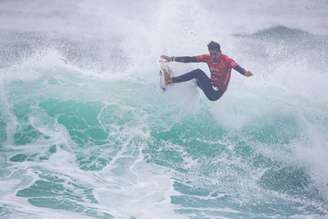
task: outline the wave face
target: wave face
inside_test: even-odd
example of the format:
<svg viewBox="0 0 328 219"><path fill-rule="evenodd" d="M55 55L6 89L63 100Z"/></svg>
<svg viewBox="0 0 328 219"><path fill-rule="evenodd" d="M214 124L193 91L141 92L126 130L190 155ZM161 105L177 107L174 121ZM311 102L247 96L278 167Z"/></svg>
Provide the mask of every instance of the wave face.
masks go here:
<svg viewBox="0 0 328 219"><path fill-rule="evenodd" d="M255 1L251 4L238 1L233 4L223 1L158 1L154 2L138 1L55 1L46 5L40 0L28 1L1 1L0 9L0 218L110 218L129 219L174 218L325 218L328 214L328 136L328 119L327 76L328 62L327 4L321 1L289 3L282 1ZM219 40L225 53L233 57L244 67L253 71L256 76L247 80L234 71L228 91L218 102L209 102L191 82L172 87L165 94L159 89L157 59L160 54L177 55L193 55L206 52L206 44L211 40ZM199 64L175 64L171 65L177 74L196 68L209 72L206 66Z"/></svg>

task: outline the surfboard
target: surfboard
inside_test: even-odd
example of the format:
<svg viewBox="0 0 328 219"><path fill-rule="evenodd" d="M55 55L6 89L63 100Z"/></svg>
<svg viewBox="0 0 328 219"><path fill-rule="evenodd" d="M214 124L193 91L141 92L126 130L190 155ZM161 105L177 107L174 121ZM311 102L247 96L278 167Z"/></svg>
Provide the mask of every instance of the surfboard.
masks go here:
<svg viewBox="0 0 328 219"><path fill-rule="evenodd" d="M171 77L173 76L173 72L172 70L167 63L167 62L161 59L160 61L159 59L160 69L159 74L160 89L161 87L162 91L166 91L171 85L172 84L167 85L165 84L165 80L164 73L167 72Z"/></svg>

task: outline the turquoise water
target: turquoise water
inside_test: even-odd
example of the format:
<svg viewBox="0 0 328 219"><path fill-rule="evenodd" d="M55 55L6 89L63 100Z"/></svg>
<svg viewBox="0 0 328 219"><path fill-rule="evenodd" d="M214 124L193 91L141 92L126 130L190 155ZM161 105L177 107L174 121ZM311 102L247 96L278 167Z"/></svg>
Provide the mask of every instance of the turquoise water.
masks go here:
<svg viewBox="0 0 328 219"><path fill-rule="evenodd" d="M136 208L151 204L161 215L168 214L180 215L187 218L213 218L217 217L236 218L287 218L297 215L327 215L325 196L318 188L307 166L295 156L294 147L311 142L311 137L304 128L304 120L308 121L310 125L321 126L326 129L328 125L325 110L319 108L314 112L298 104L298 113L281 103L280 110L270 110L254 115L242 106L245 114L250 114L247 122L238 128L224 126L213 116L212 107L203 97L200 101L201 107L190 112L186 106L177 106L158 89L157 84L140 84L126 80L113 80L103 81L87 76L82 76L71 70L59 67L56 76L44 73L40 78L29 81L17 81L6 83L5 87L7 100L11 104L5 112L10 112L13 119L3 116L1 121L1 143L2 183L10 184L5 196L10 200L12 196L27 201L27 204L37 208L58 209L86 216L100 218L143 218L138 211L122 211L119 216L115 215L116 205L128 205L133 202ZM15 204L2 206L2 215L16 215ZM230 108L229 102L213 106ZM12 133L6 131L13 125L17 126ZM123 193L123 198L116 197L119 190ZM164 179L156 180L159 174L164 174ZM245 94L245 103L252 100ZM150 176L152 171L156 171L155 176ZM107 202L117 203L112 206ZM143 182L144 174L148 175ZM66 90L70 92L66 98ZM61 77L60 83L56 77ZM165 207L169 204L175 207Z"/></svg>
<svg viewBox="0 0 328 219"><path fill-rule="evenodd" d="M3 2L0 17L13 25L11 30L1 23L0 55L1 59L0 75L0 218L113 218L122 219L189 218L193 219L238 218L326 218L328 214L327 132L328 128L327 75L328 35L305 31L310 25L301 30L296 28L299 23L289 23L292 14L272 22L267 14L262 14L250 34L236 31L234 24L228 28L219 22L222 28L230 34L211 33L206 25L201 27L204 35L191 32L211 6L211 1L206 1L196 20L185 20L194 9L199 9L202 4L193 2L200 7L185 8L187 14L180 14L178 8L185 3L177 6L172 2L161 2L158 7L167 12L167 8L173 8L169 18L162 17L145 27L138 11L130 10L128 14L122 5L115 3L122 16L119 24L113 24L113 19L97 7L93 8L95 17L86 19L87 29L99 25L99 35L95 36L85 30L79 19L80 14L70 14L70 9L78 8L78 12L84 15L92 12L83 9L92 7L86 1L78 4L61 2L27 12L12 9L14 3ZM248 63L247 68L254 69L255 76L248 80L234 72L229 88L223 98L216 102L209 102L192 82L173 87L163 94L158 85L158 67L156 61L158 54L175 52L167 49L171 44L162 38L156 22L191 37L184 44L189 48L182 48L178 35L168 35L168 39L174 36L177 41L172 46L180 53L200 50L192 42L202 43L207 37L221 36L225 47L242 63ZM31 21L38 17L45 23L38 28L33 24L33 31L23 30L23 26L15 27L15 23L24 24L29 27L25 12L30 16ZM133 29L135 19L141 22L132 37L119 28L123 23ZM55 29L63 17L73 24L73 29ZM171 64L176 73L185 71L187 67ZM302 2L307 7L313 6L318 15L324 15L318 7ZM292 27L270 24L285 21ZM151 9L147 9L143 18L152 17ZM271 14L276 14L273 4L267 8ZM229 21L230 15L223 13L221 19ZM149 44L144 40L149 35L153 37ZM141 42L147 45L152 49L142 49ZM262 21L268 23L269 28L262 28ZM112 32L101 32L110 25ZM320 20L304 13L308 19ZM101 22L97 22L99 17L107 17ZM177 27L173 25L170 19L176 21ZM206 66L189 66L198 67L207 70ZM52 24L55 30L48 30ZM56 9L65 9L60 13Z"/></svg>

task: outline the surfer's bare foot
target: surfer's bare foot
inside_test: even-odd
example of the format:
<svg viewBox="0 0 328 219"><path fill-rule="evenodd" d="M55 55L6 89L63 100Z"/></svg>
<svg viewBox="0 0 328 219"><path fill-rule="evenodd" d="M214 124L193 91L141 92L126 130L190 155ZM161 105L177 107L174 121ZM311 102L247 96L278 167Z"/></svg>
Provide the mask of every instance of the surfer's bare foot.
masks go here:
<svg viewBox="0 0 328 219"><path fill-rule="evenodd" d="M166 71L164 71L164 77L166 86L167 85L172 83L172 79L170 74Z"/></svg>

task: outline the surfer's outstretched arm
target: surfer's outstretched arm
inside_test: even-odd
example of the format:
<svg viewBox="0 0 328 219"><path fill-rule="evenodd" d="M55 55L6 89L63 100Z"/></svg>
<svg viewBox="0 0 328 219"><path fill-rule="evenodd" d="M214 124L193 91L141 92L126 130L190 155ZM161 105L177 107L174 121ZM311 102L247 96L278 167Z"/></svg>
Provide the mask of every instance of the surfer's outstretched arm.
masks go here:
<svg viewBox="0 0 328 219"><path fill-rule="evenodd" d="M195 56L188 56L174 57L174 56L172 57L173 61L178 62L188 63L193 62L199 62Z"/></svg>
<svg viewBox="0 0 328 219"><path fill-rule="evenodd" d="M197 60L196 56L184 56L178 57L170 56L162 55L161 58L164 59L169 62L179 62L188 63L195 62L199 62L201 61Z"/></svg>
<svg viewBox="0 0 328 219"><path fill-rule="evenodd" d="M247 70L246 70L240 66L238 64L237 66L233 68L235 70L241 74L247 77L249 77L253 75L253 73Z"/></svg>

